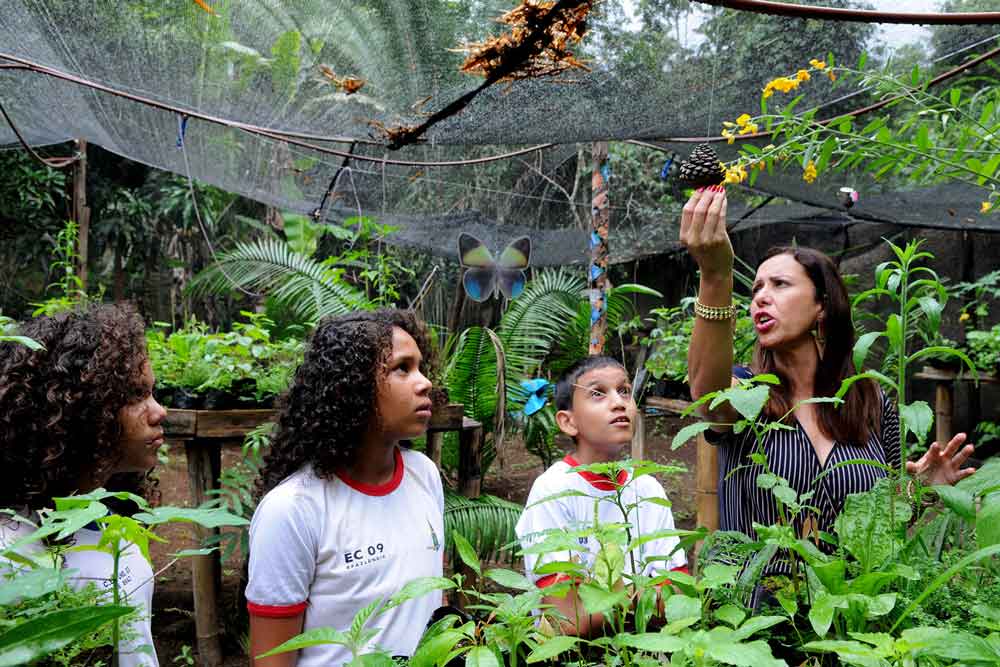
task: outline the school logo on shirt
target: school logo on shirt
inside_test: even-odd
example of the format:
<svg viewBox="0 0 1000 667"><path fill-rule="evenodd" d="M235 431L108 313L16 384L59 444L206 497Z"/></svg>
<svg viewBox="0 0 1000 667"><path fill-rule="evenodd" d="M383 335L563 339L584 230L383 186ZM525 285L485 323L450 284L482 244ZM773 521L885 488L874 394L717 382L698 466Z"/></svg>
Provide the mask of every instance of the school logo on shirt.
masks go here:
<svg viewBox="0 0 1000 667"><path fill-rule="evenodd" d="M440 550L440 542L438 537L429 519L427 519L427 522L430 533L432 544L426 548L430 550L436 551Z"/></svg>
<svg viewBox="0 0 1000 667"><path fill-rule="evenodd" d="M344 562L348 570L353 569L386 559L388 556L383 543L378 543L361 548L344 552Z"/></svg>

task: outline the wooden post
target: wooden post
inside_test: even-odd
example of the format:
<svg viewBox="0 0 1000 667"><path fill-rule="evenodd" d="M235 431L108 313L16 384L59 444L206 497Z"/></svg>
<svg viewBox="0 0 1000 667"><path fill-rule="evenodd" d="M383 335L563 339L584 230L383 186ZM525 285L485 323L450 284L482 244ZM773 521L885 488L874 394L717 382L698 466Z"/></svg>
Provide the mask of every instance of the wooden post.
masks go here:
<svg viewBox="0 0 1000 667"><path fill-rule="evenodd" d="M634 460L643 460L645 457L644 451L645 439L645 430L644 417L641 406L636 415L635 428L631 445L631 458Z"/></svg>
<svg viewBox="0 0 1000 667"><path fill-rule="evenodd" d="M192 577L197 646L199 654L199 664L205 667L219 667L222 663L218 609L218 590L216 586L216 569L218 565L218 554L192 557ZM208 499L207 491L215 487L213 471L219 469L213 460L213 452L221 458L220 448L200 438L196 438L185 443L191 498L196 507ZM195 534L200 542L211 533L205 529L194 526Z"/></svg>
<svg viewBox="0 0 1000 667"><path fill-rule="evenodd" d="M426 451L427 455L435 464L440 471L441 465L441 453L443 445L444 432L438 431L427 433L427 440Z"/></svg>
<svg viewBox="0 0 1000 667"><path fill-rule="evenodd" d="M606 331L606 291L608 287L608 233L610 220L608 183L609 177L608 148L607 142L595 142L592 149L593 153L591 231L590 239L591 261L588 276L591 313L591 332L589 344L589 355L597 355L603 353Z"/></svg>
<svg viewBox="0 0 1000 667"><path fill-rule="evenodd" d="M78 224L77 251L79 264L77 270L82 289L86 289L88 274L88 256L90 209L87 205L86 191L87 171L87 141L81 138L76 140L80 157L74 164L73 179L72 214L74 221Z"/></svg>
<svg viewBox="0 0 1000 667"><path fill-rule="evenodd" d="M953 432L952 422L953 414L953 382L949 381L938 381L936 385L935 409L936 435L937 442L943 447L948 443L952 436Z"/></svg>
<svg viewBox="0 0 1000 667"><path fill-rule="evenodd" d="M460 434L458 476L458 492L462 495L469 498L478 498L481 491L482 475L481 471L483 431L481 425L468 419L469 423L463 424Z"/></svg>
<svg viewBox="0 0 1000 667"><path fill-rule="evenodd" d="M719 529L718 480L718 454L716 448L707 442L703 434L699 434L697 438L697 480L696 484L697 508L697 524L713 531Z"/></svg>

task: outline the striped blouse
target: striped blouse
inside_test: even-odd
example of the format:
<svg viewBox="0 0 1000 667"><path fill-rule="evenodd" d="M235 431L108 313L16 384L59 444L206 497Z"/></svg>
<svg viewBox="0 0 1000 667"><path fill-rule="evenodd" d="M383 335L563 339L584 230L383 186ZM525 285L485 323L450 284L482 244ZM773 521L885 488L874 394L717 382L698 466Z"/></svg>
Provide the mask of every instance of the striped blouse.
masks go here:
<svg viewBox="0 0 1000 667"><path fill-rule="evenodd" d="M882 392L881 433L873 434L863 446L836 440L825 464L821 465L808 435L797 421L792 422L793 430L775 430L768 433L762 445L771 472L786 479L789 485L800 495L812 491L815 495L806 503L818 509L818 515L806 509L792 522L797 535L804 536L816 530L832 533L836 518L842 509L847 495L866 491L888 473L883 469L867 464L836 465L849 460L870 459L897 469L901 464L898 415L894 403ZM776 500L770 489L758 488L756 481L758 476L765 471L762 465L752 462L749 457L756 447L756 439L748 428L743 434L706 432L710 442L719 446L719 497L720 529L730 531L739 531L755 539L754 523L766 525L780 523ZM765 575L788 574L789 567L780 556L765 569ZM826 551L825 542L818 545Z"/></svg>

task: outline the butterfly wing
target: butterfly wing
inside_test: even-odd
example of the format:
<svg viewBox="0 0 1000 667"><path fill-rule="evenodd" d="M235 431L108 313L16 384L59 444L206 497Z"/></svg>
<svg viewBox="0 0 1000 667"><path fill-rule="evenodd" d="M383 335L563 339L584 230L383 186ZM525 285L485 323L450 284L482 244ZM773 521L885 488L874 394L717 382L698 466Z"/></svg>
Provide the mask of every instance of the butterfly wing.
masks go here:
<svg viewBox="0 0 1000 667"><path fill-rule="evenodd" d="M497 272L495 268L470 268L466 270L463 276L463 285L467 295L474 301L481 302L485 301L490 298L496 289L497 279Z"/></svg>
<svg viewBox="0 0 1000 667"><path fill-rule="evenodd" d="M503 269L524 269L528 267L530 262L531 248L531 242L529 237L523 236L510 242L502 252L496 262L499 267Z"/></svg>
<svg viewBox="0 0 1000 667"><path fill-rule="evenodd" d="M523 292L527 281L527 276L524 270L501 269L496 270L496 280L500 290L506 298L511 299L515 298Z"/></svg>
<svg viewBox="0 0 1000 667"><path fill-rule="evenodd" d="M488 268L497 265L493 257L487 246L482 241L471 235L463 232L459 236L458 242L459 248L459 256L460 264L466 268Z"/></svg>

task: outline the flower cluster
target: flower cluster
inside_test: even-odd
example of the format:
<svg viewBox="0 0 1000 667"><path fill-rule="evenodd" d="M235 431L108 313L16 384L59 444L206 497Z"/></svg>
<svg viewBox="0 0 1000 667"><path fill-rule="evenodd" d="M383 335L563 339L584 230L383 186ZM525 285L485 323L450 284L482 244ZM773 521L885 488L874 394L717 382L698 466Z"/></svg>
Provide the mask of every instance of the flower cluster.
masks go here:
<svg viewBox="0 0 1000 667"><path fill-rule="evenodd" d="M787 93L797 89L802 82L808 81L812 78L810 70L804 69L799 69L794 77L779 77L767 83L763 91L762 95L765 99L771 97L776 91ZM836 75L828 66L827 62L816 59L812 59L809 63L813 70L818 71L825 71L828 77L832 81L836 81Z"/></svg>
<svg viewBox="0 0 1000 667"><path fill-rule="evenodd" d="M733 143L737 135L741 136L758 133L758 125L753 122L749 114L744 113L736 119L736 123L725 121L723 124L725 128L721 133L723 137L727 138L729 144ZM737 128L735 132L733 128Z"/></svg>
<svg viewBox="0 0 1000 667"><path fill-rule="evenodd" d="M993 207L992 202L988 201L983 201L981 204L980 212L984 214L989 212Z"/></svg>
<svg viewBox="0 0 1000 667"><path fill-rule="evenodd" d="M804 169L803 178L804 181L810 184L816 180L817 176L817 170L814 161L809 160Z"/></svg>
<svg viewBox="0 0 1000 667"><path fill-rule="evenodd" d="M737 184L742 182L748 178L748 175L745 166L739 162L736 162L729 166L723 165L725 172L725 184Z"/></svg>

